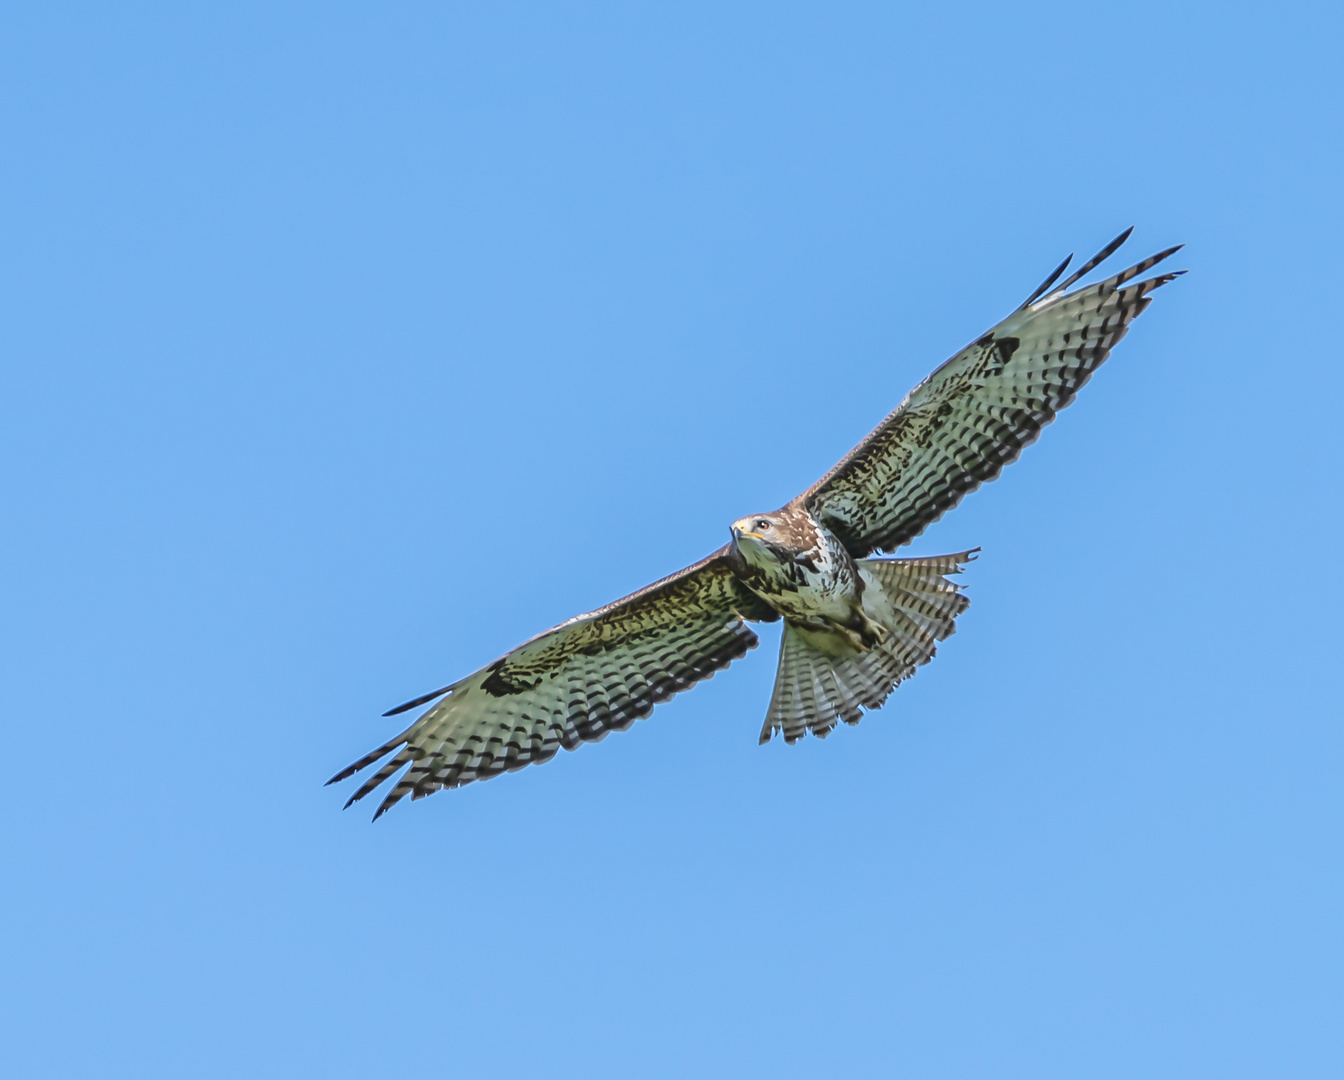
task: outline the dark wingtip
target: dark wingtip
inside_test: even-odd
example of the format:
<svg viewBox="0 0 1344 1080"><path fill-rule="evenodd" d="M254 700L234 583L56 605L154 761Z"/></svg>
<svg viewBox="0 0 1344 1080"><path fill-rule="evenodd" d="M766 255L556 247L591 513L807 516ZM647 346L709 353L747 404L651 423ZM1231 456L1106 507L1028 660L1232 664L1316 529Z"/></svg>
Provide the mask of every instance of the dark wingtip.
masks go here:
<svg viewBox="0 0 1344 1080"><path fill-rule="evenodd" d="M323 786L329 786L344 780L355 774L363 766L359 763L355 763L340 771L328 780Z"/></svg>
<svg viewBox="0 0 1344 1080"><path fill-rule="evenodd" d="M1146 294L1186 274L1188 270L1178 270L1165 272L1147 280L1140 282L1139 286L1143 293Z"/></svg>
<svg viewBox="0 0 1344 1080"><path fill-rule="evenodd" d="M1022 304L1022 308L1026 308L1047 291L1065 270L1075 255L1071 252Z"/></svg>
<svg viewBox="0 0 1344 1080"><path fill-rule="evenodd" d="M361 787L352 794L342 808L343 810L348 808L365 797L378 787L386 777L385 775L381 777L376 776L370 780L365 782Z"/></svg>
<svg viewBox="0 0 1344 1080"><path fill-rule="evenodd" d="M1152 258L1153 264L1164 260L1184 248L1186 244L1179 244L1160 251Z"/></svg>
<svg viewBox="0 0 1344 1080"><path fill-rule="evenodd" d="M382 717L389 717L397 715L420 705L425 704L451 691L456 684L449 685L431 692L404 703L384 713Z"/></svg>
<svg viewBox="0 0 1344 1080"><path fill-rule="evenodd" d="M1096 257L1096 261L1101 261L1108 257L1121 247L1129 238L1133 233L1135 226L1132 225L1124 230L1099 252Z"/></svg>
<svg viewBox="0 0 1344 1080"><path fill-rule="evenodd" d="M1134 230L1133 225L1122 232L1058 286L1057 292L1063 292L1107 259L1126 242Z"/></svg>

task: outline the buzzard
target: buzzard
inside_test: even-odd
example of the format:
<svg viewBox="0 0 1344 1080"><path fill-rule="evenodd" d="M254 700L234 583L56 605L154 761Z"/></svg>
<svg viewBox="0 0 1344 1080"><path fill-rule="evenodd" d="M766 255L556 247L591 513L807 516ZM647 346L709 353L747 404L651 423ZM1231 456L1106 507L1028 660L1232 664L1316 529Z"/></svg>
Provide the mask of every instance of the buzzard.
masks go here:
<svg viewBox="0 0 1344 1080"><path fill-rule="evenodd" d="M888 559L869 557L904 546L981 483L995 478L1075 396L1161 287L1181 271L1137 279L1180 248L1168 248L1099 283L1067 291L1129 238L1129 229L1059 285L1071 255L1012 314L938 368L821 480L777 511L746 516L731 524L731 542L705 559L633 594L541 633L468 677L392 709L389 716L435 702L406 729L331 778L332 784L387 758L349 799L347 808L409 765L382 800L374 820L407 795L417 798L533 764L628 727L659 703L709 677L759 643L747 622L784 620L779 667L760 742L780 733L791 744L808 732L824 738L841 720L853 725L933 655L969 601L947 577L959 573L979 549L930 558Z"/></svg>

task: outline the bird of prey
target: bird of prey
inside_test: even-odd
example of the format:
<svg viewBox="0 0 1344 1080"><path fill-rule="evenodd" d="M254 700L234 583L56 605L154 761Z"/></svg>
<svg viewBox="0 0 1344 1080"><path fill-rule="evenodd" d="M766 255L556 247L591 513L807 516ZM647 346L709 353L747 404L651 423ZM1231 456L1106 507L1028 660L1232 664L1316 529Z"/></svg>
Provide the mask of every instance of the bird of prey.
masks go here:
<svg viewBox="0 0 1344 1080"><path fill-rule="evenodd" d="M469 676L390 711L388 717L433 702L410 726L333 777L331 784L388 758L351 796L347 808L409 765L382 800L374 820L408 794L415 798L548 760L558 752L627 728L661 702L720 671L759 642L747 622L785 620L778 671L760 742L780 733L791 744L808 732L824 738L841 720L853 725L933 655L969 601L947 577L960 572L978 549L931 558L889 559L869 557L904 546L981 483L995 479L1073 398L1148 304L1155 289L1179 276L1175 271L1136 280L1180 248L1174 246L1095 284L1068 290L1126 241L1131 228L1057 286L1071 255L1012 314L931 373L854 449L813 486L776 511L745 516L731 524L731 541L708 557L617 602L573 618L531 639Z"/></svg>

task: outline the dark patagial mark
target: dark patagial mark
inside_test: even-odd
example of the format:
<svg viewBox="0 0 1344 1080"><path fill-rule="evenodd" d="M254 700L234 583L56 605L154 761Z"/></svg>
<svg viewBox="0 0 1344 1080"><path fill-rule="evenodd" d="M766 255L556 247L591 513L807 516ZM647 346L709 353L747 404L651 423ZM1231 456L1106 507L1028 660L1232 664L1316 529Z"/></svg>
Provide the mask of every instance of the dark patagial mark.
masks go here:
<svg viewBox="0 0 1344 1080"><path fill-rule="evenodd" d="M536 688L541 682L540 677L530 682L515 679L505 674L503 670L504 660L500 660L491 665L489 669L490 673L482 683L482 688L494 697L501 697L519 694Z"/></svg>

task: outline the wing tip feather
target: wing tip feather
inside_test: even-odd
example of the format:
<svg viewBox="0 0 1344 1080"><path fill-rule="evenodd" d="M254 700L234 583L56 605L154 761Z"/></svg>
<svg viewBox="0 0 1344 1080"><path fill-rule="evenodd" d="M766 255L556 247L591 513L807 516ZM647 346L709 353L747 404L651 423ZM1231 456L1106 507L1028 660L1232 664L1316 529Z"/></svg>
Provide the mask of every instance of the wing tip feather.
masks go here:
<svg viewBox="0 0 1344 1080"><path fill-rule="evenodd" d="M382 714L383 717L391 717L405 712L420 705L425 704L450 692L459 684L455 683L420 696L393 708Z"/></svg>
<svg viewBox="0 0 1344 1080"><path fill-rule="evenodd" d="M1074 257L1074 253L1070 253L1047 277L1028 298L1024 301L1019 310L1027 308L1048 290L1065 270Z"/></svg>
<svg viewBox="0 0 1344 1080"><path fill-rule="evenodd" d="M1080 267L1056 289L1053 295L1062 293L1107 259L1127 241L1134 230L1135 226L1131 225L1106 245L1095 255Z"/></svg>

